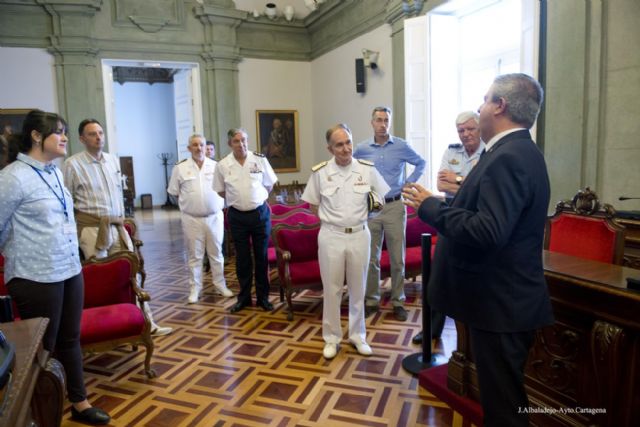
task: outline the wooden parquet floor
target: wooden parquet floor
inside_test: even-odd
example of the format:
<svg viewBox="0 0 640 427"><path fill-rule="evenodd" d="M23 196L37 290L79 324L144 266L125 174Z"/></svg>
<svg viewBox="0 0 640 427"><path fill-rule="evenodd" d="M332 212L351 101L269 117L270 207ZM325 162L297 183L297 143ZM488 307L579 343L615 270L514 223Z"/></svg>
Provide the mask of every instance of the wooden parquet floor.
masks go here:
<svg viewBox="0 0 640 427"><path fill-rule="evenodd" d="M381 311L367 320L368 340L375 354L368 358L360 356L345 340L336 358L328 362L322 356L323 343L321 333L322 296L320 292L307 291L295 297L296 313L294 321L288 323L284 303L280 303L278 290L273 286L270 300L276 308L271 314L254 307L235 314L227 312L236 298L225 299L214 294L209 277L205 283L204 296L198 304L187 305L188 279L179 215L176 211L153 210L137 212L147 269L146 289L152 294L152 307L157 323L175 328L171 335L153 338L156 346L152 365L159 375L151 381L145 377L142 367L144 349L133 352L127 347L85 358L85 376L90 401L112 414L112 426L190 427L195 426L438 426L464 425L459 417L448 406L420 387L416 378L404 371L401 365L404 356L420 351L410 338L420 330L421 314L420 302L421 282L406 282L408 320L400 323L394 319L387 291ZM438 350L448 357L455 345L455 328L449 319ZM225 271L230 288L237 294L238 286L232 262ZM62 426L80 425L70 420L70 409L67 405ZM343 305L343 327L346 328L347 305Z"/></svg>

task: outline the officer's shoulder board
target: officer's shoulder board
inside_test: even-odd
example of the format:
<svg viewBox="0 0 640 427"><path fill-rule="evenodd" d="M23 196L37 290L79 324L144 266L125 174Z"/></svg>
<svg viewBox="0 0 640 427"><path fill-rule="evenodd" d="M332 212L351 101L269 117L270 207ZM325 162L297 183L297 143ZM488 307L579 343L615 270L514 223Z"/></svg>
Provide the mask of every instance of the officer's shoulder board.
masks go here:
<svg viewBox="0 0 640 427"><path fill-rule="evenodd" d="M311 168L312 172L316 172L328 164L328 161L324 161L322 162L317 164Z"/></svg>
<svg viewBox="0 0 640 427"><path fill-rule="evenodd" d="M369 166L374 166L374 163L370 161L362 159L357 159L359 163Z"/></svg>
<svg viewBox="0 0 640 427"><path fill-rule="evenodd" d="M453 143L455 144L451 144L447 147L450 149L458 149L462 147L462 144L460 143Z"/></svg>
<svg viewBox="0 0 640 427"><path fill-rule="evenodd" d="M186 158L182 160L177 163L178 164L180 164L188 160L188 158Z"/></svg>
<svg viewBox="0 0 640 427"><path fill-rule="evenodd" d="M260 153L254 151L253 154L256 156L264 158L265 156L264 154Z"/></svg>

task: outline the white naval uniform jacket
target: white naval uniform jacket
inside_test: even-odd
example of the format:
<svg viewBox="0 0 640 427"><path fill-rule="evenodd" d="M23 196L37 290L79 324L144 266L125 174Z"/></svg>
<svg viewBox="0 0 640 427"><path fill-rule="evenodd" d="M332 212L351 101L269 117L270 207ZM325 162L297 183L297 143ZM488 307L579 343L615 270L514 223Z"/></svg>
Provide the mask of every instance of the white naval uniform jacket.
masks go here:
<svg viewBox="0 0 640 427"><path fill-rule="evenodd" d="M384 204L384 198L390 188L370 161L353 159L348 172L343 172L333 158L314 167L314 171L310 177L302 197L306 201L319 207L318 215L323 224L329 224L341 227L351 227L367 223L368 214L367 203L368 193L373 190L376 194L380 205Z"/></svg>
<svg viewBox="0 0 640 427"><path fill-rule="evenodd" d="M193 158L189 158L176 165L173 170L167 191L172 195L177 196L181 212L197 217L202 217L214 214L220 212L224 206L224 200L213 190L213 181L216 168L217 162L205 157L202 168L199 168Z"/></svg>

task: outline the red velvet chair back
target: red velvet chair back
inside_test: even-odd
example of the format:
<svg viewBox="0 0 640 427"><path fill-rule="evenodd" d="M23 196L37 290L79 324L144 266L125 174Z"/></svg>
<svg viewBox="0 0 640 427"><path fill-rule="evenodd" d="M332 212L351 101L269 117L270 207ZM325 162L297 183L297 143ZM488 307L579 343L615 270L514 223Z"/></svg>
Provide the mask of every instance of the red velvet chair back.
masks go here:
<svg viewBox="0 0 640 427"><path fill-rule="evenodd" d="M305 209L310 210L310 204L306 202L303 203L293 205L285 204L278 203L270 205L272 215L282 215L290 211L297 209Z"/></svg>
<svg viewBox="0 0 640 427"><path fill-rule="evenodd" d="M318 236L320 229L320 223L316 222L312 224L295 224L281 223L272 228L272 235L277 255L277 269L281 287L286 295L288 309L287 320L293 320L293 311L292 296L293 292L303 288L316 287L322 287L318 258Z"/></svg>
<svg viewBox="0 0 640 427"><path fill-rule="evenodd" d="M290 224L315 224L320 222L319 218L309 210L304 208L299 208L289 211L282 215L272 215L271 220L272 228L278 225L283 223ZM270 236L269 243L269 247L274 247L273 240Z"/></svg>
<svg viewBox="0 0 640 427"><path fill-rule="evenodd" d="M126 221L128 222L124 222L123 226L127 232L129 236L129 237L133 238L136 232L135 225L132 224L134 223Z"/></svg>
<svg viewBox="0 0 640 427"><path fill-rule="evenodd" d="M600 262L617 264L621 265L623 260L624 228L612 220L616 212L611 205L605 204L601 207L596 194L588 188L580 191L572 200L560 202L556 207L556 213L548 219L546 227L544 246L548 250Z"/></svg>
<svg viewBox="0 0 640 427"><path fill-rule="evenodd" d="M437 240L437 231L435 228L424 222L419 218L416 211L408 206L407 214L406 235L406 247L417 247L421 246L421 235L424 233L430 233L432 236L432 245L434 245Z"/></svg>
<svg viewBox="0 0 640 427"><path fill-rule="evenodd" d="M291 255L290 262L300 262L304 261L317 260L318 254L318 245L317 241L320 228L320 222L309 224L291 224L283 223L279 224L273 228L272 234L276 247L281 251L288 251Z"/></svg>
<svg viewBox="0 0 640 427"><path fill-rule="evenodd" d="M123 303L136 303L136 297L131 284L135 280L135 273L137 270L137 259L134 254L126 252L121 252L105 259L97 260L93 258L84 262L82 270L84 281L84 308L98 307Z"/></svg>

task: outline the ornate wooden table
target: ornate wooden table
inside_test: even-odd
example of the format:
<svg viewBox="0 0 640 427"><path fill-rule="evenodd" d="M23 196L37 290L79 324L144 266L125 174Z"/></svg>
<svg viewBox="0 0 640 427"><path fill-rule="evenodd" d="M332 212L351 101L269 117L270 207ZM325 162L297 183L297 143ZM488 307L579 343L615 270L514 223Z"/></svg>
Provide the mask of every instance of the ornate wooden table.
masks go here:
<svg viewBox="0 0 640 427"><path fill-rule="evenodd" d="M16 348L16 357L10 385L2 390L2 399L6 399L6 405L0 417L0 426L14 427L31 426L34 421L37 426L59 426L61 421L64 397L64 372L60 363L49 356L42 346L42 339L49 321L43 317L0 324L0 329L5 335L8 341L12 342Z"/></svg>
<svg viewBox="0 0 640 427"><path fill-rule="evenodd" d="M626 288L626 277L640 278L640 270L596 262L545 251L543 255L545 274L551 297L556 323L538 332L525 369L527 390L531 405L530 418L532 425L549 426L640 426L640 293ZM468 334L463 324L457 323L458 347L449 361L448 374L448 387L458 393L479 401L478 387Z"/></svg>

